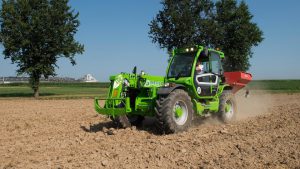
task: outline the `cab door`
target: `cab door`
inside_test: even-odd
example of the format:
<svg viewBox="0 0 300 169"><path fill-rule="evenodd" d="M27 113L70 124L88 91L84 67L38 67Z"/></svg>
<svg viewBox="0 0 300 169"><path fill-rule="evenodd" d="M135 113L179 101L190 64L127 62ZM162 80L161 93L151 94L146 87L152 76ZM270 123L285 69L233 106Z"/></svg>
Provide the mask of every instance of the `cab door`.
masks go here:
<svg viewBox="0 0 300 169"><path fill-rule="evenodd" d="M205 66L204 72L203 74L197 75L195 77L195 85L197 92L198 95L201 96L213 96L217 95L220 78L222 72L222 68L220 59L220 55L217 52L211 51L208 56L209 58L210 59L206 62L204 62L204 68Z"/></svg>

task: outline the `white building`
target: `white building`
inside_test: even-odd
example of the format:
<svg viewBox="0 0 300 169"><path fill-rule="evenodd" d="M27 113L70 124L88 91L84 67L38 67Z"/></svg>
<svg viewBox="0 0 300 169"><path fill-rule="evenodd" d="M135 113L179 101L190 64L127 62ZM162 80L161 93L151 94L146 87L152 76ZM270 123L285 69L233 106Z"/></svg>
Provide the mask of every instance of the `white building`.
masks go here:
<svg viewBox="0 0 300 169"><path fill-rule="evenodd" d="M99 82L90 74L85 75L83 78L79 79L84 82Z"/></svg>

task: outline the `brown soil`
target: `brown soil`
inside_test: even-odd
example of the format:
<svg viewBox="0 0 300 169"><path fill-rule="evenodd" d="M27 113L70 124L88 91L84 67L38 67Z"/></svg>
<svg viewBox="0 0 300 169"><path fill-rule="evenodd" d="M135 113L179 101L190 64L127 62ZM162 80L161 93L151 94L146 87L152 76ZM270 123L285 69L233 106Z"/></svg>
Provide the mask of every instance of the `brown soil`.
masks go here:
<svg viewBox="0 0 300 169"><path fill-rule="evenodd" d="M134 168L273 168L300 168L300 94L271 94L257 93L246 99L240 94L238 97L240 110L239 121L227 125L216 123L208 118L202 123L196 125L184 133L169 135L156 135L152 122L148 119L143 126L137 129L133 127L129 129L114 129L111 121L105 117L97 114L93 109L93 100L0 100L0 168Z"/></svg>

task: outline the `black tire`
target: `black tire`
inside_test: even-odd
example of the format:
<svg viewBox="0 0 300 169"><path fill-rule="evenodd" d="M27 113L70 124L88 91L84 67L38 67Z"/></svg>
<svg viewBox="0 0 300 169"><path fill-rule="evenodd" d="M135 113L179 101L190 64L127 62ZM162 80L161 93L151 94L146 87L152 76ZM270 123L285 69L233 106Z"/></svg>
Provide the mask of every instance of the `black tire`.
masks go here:
<svg viewBox="0 0 300 169"><path fill-rule="evenodd" d="M122 115L114 118L112 118L112 119L118 128L127 128L133 126L131 125L136 126L141 126L143 122L144 118L145 117L137 115L131 116Z"/></svg>
<svg viewBox="0 0 300 169"><path fill-rule="evenodd" d="M118 128L126 128L131 127L131 124L127 116L125 115L120 115L122 116L118 116L112 119L114 123L115 123Z"/></svg>
<svg viewBox="0 0 300 169"><path fill-rule="evenodd" d="M145 118L146 117L138 115L134 115L132 116L127 116L128 119L131 124L131 125L138 126L142 126L142 124Z"/></svg>
<svg viewBox="0 0 300 169"><path fill-rule="evenodd" d="M165 134L176 133L180 132L185 131L191 126L194 112L193 107L190 96L183 90L179 89L177 89L172 92L165 98L161 97L156 101L156 105L155 109L157 121L156 126L161 133ZM179 110L180 113L178 113L178 108Z"/></svg>
<svg viewBox="0 0 300 169"><path fill-rule="evenodd" d="M131 127L131 124L127 116L125 115L119 115L121 116L117 116L113 118L112 116L110 117L112 121L113 121L117 128L126 128ZM120 103L120 104L115 107L120 108L121 108L125 107L125 103L123 102Z"/></svg>
<svg viewBox="0 0 300 169"><path fill-rule="evenodd" d="M234 94L230 91L232 90L224 90L221 96L220 95L219 109L218 114L218 118L219 118L221 122L226 123L232 122L232 121L236 120L237 107L236 100ZM226 106L230 106L228 107L226 109Z"/></svg>

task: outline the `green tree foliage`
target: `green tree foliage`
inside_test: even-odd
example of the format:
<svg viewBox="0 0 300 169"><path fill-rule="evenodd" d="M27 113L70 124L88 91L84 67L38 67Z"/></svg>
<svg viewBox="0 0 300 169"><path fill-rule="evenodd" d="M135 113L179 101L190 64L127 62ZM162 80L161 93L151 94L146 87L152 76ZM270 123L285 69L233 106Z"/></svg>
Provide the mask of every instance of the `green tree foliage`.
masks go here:
<svg viewBox="0 0 300 169"><path fill-rule="evenodd" d="M225 69L230 70L248 70L250 66L249 59L252 55L251 48L258 45L263 39L262 36L262 32L255 23L251 22L251 20L253 17L249 11L247 4L243 1L239 4L234 0L223 0L216 2L216 9L215 20L217 24L220 29L219 34L213 43L224 51L226 56L225 65Z"/></svg>
<svg viewBox="0 0 300 169"><path fill-rule="evenodd" d="M4 48L3 54L5 59L11 59L12 63L16 63L18 67L17 74L28 74L30 77L30 83L36 98L39 96L39 80L42 75L46 78L50 76L55 76L55 68L58 68L57 61L61 56L69 59L72 65L76 64L74 58L77 53L82 54L84 50L84 46L77 42L74 38L76 32L79 25L79 20L77 19L80 13L75 13L68 4L68 0L2 0L2 8L0 12L0 22L1 26L0 37L0 42L3 44Z"/></svg>
<svg viewBox="0 0 300 169"><path fill-rule="evenodd" d="M196 45L198 43L206 43L205 39L206 35L205 31L206 31L205 27L210 20L211 20L212 12L211 10L213 5L209 0L165 0L161 3L163 4L163 8L151 22L149 35L154 43L158 43L161 48L165 48L169 51L175 48L180 47L184 47L192 45Z"/></svg>
<svg viewBox="0 0 300 169"><path fill-rule="evenodd" d="M243 1L238 4L236 0L221 0L217 1L207 0L163 0L162 2L163 8L149 24L150 28L149 35L153 43L157 43L160 48L166 48L169 52L175 48L180 48L199 44L214 48L220 48L225 53L226 58L224 67L226 71L244 71L248 70L250 66L249 59L252 55L251 48L258 45L263 40L262 35L263 34L256 24L251 21L253 17L248 9L247 4Z"/></svg>

